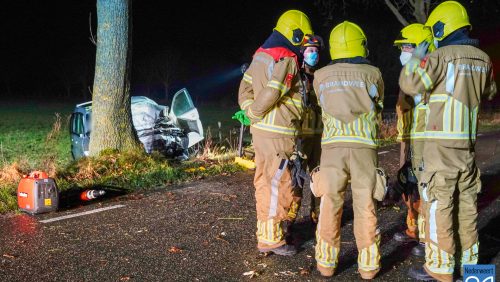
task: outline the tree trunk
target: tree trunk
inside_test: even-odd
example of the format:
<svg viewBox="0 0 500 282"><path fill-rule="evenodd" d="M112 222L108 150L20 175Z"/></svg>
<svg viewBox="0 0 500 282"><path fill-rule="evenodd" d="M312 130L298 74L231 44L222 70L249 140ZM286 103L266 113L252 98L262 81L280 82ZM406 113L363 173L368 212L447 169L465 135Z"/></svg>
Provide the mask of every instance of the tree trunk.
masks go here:
<svg viewBox="0 0 500 282"><path fill-rule="evenodd" d="M426 5L429 0L415 0L414 3L414 7L413 14L417 22L424 24L426 22L427 18L427 11L426 9L427 5Z"/></svg>
<svg viewBox="0 0 500 282"><path fill-rule="evenodd" d="M130 83L129 79L132 43L131 30L131 0L97 0L97 13L98 21L97 42L96 61L92 103L92 130L89 147L90 155L95 156L105 149L117 149L121 151L139 147L138 139L132 123L130 93Z"/></svg>
<svg viewBox="0 0 500 282"><path fill-rule="evenodd" d="M385 3L386 5L396 17L400 23L404 26L407 26L409 23L404 17L395 5L389 0L385 0Z"/></svg>

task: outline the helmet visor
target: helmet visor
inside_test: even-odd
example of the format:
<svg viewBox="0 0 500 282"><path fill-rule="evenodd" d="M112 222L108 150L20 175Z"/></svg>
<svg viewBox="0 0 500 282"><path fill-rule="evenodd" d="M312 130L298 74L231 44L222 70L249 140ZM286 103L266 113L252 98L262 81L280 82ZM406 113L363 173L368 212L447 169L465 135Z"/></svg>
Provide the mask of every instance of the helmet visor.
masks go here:
<svg viewBox="0 0 500 282"><path fill-rule="evenodd" d="M416 44L409 43L406 43L398 45L398 48L402 51L409 52L413 52L416 47Z"/></svg>

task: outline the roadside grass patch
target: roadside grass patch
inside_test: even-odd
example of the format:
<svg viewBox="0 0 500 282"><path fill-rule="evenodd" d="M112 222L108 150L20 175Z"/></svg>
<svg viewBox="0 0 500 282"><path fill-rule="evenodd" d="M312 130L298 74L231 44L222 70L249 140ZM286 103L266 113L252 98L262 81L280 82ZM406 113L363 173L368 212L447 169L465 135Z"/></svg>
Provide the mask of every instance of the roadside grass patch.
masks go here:
<svg viewBox="0 0 500 282"><path fill-rule="evenodd" d="M188 181L202 179L209 176L233 173L242 169L232 162L194 159L189 161L179 162L167 160L160 153L147 154L141 150L122 152L111 150L105 150L97 157L89 157L75 161L56 171L55 175L51 175L55 180L61 192L72 190L96 189L100 187L113 187L124 192L130 192L140 189L144 190L163 187ZM17 165L3 166L0 172L0 213L17 210L16 192L18 183L22 176L27 174L31 171Z"/></svg>
<svg viewBox="0 0 500 282"><path fill-rule="evenodd" d="M55 178L57 185L62 192L70 190L80 190L101 187L113 187L128 192L140 189L151 189L203 178L214 175L229 174L242 169L233 162L234 141L229 130L237 123L231 119L234 109L220 110L211 118L213 111L208 106L200 109L202 122L207 129L205 141L202 145L197 157L183 162L168 160L159 153L147 154L141 150L126 152L119 152L105 149L98 157L84 158L77 161L72 160L70 151L69 120L73 105L63 104L15 104L0 105L0 172L0 213L17 211L16 189L22 177L35 169L47 172L49 176ZM222 139L212 140L210 127L216 126L219 134L218 121L221 122Z"/></svg>
<svg viewBox="0 0 500 282"><path fill-rule="evenodd" d="M500 129L500 112L487 112L483 113L480 113L479 120L479 125L478 127L480 132L486 132L498 130Z"/></svg>

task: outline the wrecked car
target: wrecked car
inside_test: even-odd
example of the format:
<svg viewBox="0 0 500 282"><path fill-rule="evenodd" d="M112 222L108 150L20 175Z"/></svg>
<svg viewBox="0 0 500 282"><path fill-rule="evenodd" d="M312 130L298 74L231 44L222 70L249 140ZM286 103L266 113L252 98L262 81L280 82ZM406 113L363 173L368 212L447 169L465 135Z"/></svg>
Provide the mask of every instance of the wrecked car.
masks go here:
<svg viewBox="0 0 500 282"><path fill-rule="evenodd" d="M183 88L177 92L173 97L171 107L157 104L156 102L144 96L131 96L131 108L133 124L139 139L147 153L158 151L169 158L173 158L184 160L189 157L190 152L195 152L194 148L198 147L200 142L204 139L203 130L198 111L194 105L187 89ZM71 152L73 159L78 159L89 155L89 144L91 136L92 101L81 103L77 104L70 118Z"/></svg>

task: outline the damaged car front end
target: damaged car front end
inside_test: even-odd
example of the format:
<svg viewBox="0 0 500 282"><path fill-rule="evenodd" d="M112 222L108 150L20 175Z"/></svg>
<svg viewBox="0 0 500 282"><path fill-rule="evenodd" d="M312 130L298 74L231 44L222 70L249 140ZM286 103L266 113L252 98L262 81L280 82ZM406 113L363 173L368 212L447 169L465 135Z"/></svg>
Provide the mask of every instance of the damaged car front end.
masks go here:
<svg viewBox="0 0 500 282"><path fill-rule="evenodd" d="M156 102L144 96L131 96L131 108L133 124L138 137L147 153L157 151L169 158L173 158L181 160L185 160L189 158L189 152L194 148L204 139L203 130L198 111L194 105L187 89L183 88L176 93L173 97L171 107L157 104ZM71 150L72 155L75 160L89 155L89 146L91 134L92 101L76 105L70 120Z"/></svg>

